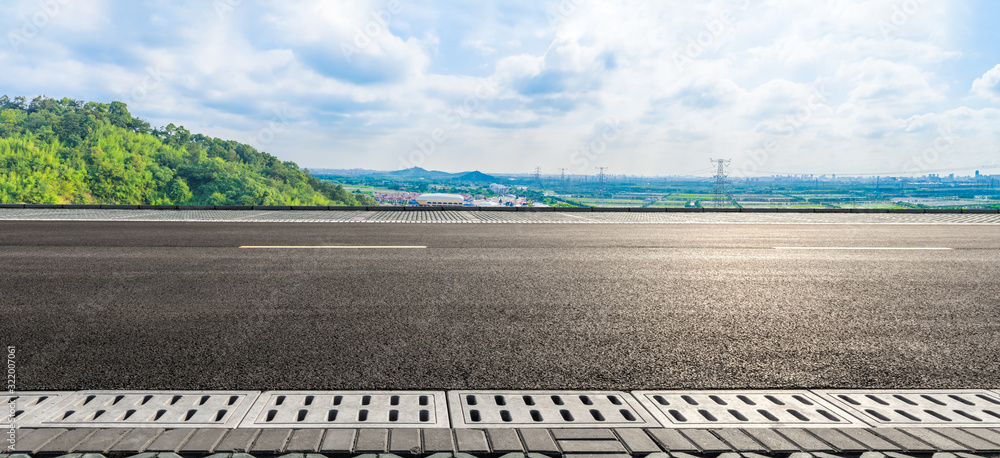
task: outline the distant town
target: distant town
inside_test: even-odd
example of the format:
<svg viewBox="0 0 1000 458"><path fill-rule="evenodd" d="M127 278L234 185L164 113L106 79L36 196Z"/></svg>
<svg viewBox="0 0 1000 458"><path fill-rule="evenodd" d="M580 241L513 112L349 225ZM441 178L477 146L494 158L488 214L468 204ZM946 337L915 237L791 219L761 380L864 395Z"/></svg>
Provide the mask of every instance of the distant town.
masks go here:
<svg viewBox="0 0 1000 458"><path fill-rule="evenodd" d="M884 209L925 208L1000 208L1000 174L976 173L968 176L929 174L918 176L777 175L766 177L735 177L718 174L712 177L678 176L656 177L606 174L588 175L544 174L539 170L532 174L489 174L477 172L452 173L412 168L396 171L314 169L310 173L318 178L344 184L345 191L370 196L382 205L443 206L649 207L796 208L861 208Z"/></svg>

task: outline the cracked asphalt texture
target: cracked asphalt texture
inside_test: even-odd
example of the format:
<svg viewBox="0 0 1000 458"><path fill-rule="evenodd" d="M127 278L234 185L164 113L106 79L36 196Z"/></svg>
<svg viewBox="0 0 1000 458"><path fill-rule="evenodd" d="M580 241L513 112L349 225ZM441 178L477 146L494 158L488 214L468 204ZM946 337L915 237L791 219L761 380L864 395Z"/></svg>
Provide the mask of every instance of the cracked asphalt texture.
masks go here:
<svg viewBox="0 0 1000 458"><path fill-rule="evenodd" d="M884 388L998 388L1000 376L1000 226L729 224L599 225L539 224L471 225L0 221L0 345L16 345L18 390L143 389L459 389ZM427 245L423 250L247 250L240 245ZM778 251L775 246L950 247L953 251Z"/></svg>

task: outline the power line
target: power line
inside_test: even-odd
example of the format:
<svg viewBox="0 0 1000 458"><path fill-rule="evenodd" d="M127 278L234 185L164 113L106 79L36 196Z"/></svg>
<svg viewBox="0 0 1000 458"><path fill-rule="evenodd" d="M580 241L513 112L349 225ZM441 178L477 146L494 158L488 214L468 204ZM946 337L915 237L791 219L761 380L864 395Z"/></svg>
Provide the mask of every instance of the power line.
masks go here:
<svg viewBox="0 0 1000 458"><path fill-rule="evenodd" d="M1000 165L992 164L994 165L976 166L964 167L960 168L942 169L911 171L880 172L876 173L871 172L867 173L835 173L839 176L893 176L901 174L927 173L957 172L977 169L982 170L991 170L1000 169ZM801 175L824 175L813 173L792 173L784 172L758 171L756 173L775 175L786 175L790 176Z"/></svg>

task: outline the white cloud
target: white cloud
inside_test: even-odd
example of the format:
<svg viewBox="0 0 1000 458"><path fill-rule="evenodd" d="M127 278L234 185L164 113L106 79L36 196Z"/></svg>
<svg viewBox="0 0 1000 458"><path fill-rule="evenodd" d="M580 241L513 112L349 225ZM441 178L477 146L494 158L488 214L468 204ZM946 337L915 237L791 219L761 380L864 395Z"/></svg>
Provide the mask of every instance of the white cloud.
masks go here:
<svg viewBox="0 0 1000 458"><path fill-rule="evenodd" d="M972 93L991 102L1000 102L1000 64L999 64L988 71L981 77L975 80L972 85Z"/></svg>
<svg viewBox="0 0 1000 458"><path fill-rule="evenodd" d="M916 9L899 0L717 0L705 2L583 1L567 0L454 3L423 0L297 0L280 3L248 0L220 15L208 1L124 3L76 0L17 52L0 46L0 86L24 95L126 100L135 113L157 123L173 122L203 132L251 139L280 109L290 113L291 126L263 149L307 166L394 168L439 128L447 132L418 165L449 170L526 171L540 164L546 171L571 166L572 153L592 141L606 119L617 119L622 131L586 166L611 165L616 173L677 173L699 169L713 156L752 160L751 153L772 144L758 170L807 173L861 171L877 166L897 168L933 140L941 126L963 124L956 135L963 155L941 155L942 166L990 152L996 111L964 107L948 85L963 80L954 69L971 50L958 49L952 36L961 26L954 11L966 7L962 2L918 2ZM0 27L15 33L36 6L30 2L7 2L0 6ZM972 83L971 94L992 104L1000 101L999 65Z"/></svg>

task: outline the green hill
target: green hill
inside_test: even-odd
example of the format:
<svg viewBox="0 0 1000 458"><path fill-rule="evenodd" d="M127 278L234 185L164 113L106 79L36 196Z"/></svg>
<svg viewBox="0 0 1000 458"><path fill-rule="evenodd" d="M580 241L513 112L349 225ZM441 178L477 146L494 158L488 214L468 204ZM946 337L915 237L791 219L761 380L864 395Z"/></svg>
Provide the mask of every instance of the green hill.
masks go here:
<svg viewBox="0 0 1000 458"><path fill-rule="evenodd" d="M151 128L147 122L132 117L125 104L116 101L110 104L38 97L28 103L24 97L11 98L0 96L0 203L84 204L289 205L377 205L369 196L346 192L341 185L322 181L299 168L294 162L284 162L244 144L195 134L172 124L162 128Z"/></svg>

